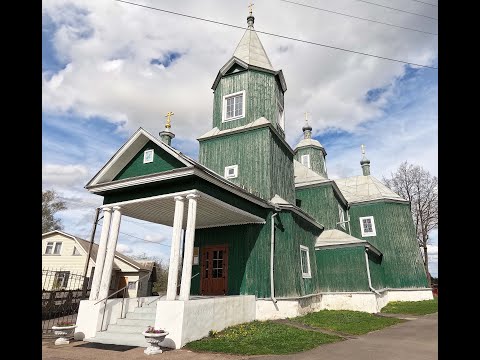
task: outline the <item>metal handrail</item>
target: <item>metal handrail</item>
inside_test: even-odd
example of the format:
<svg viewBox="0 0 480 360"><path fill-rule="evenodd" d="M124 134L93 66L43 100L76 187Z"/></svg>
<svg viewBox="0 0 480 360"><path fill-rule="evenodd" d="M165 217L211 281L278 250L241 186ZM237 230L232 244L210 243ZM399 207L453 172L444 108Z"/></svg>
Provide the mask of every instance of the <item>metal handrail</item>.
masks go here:
<svg viewBox="0 0 480 360"><path fill-rule="evenodd" d="M158 298L162 297L160 296L156 299L155 299L152 301L146 304L147 306L156 301L160 299ZM190 278L192 279L198 275L200 274L198 273L194 275ZM181 286L181 284L179 284L178 286L177 284L177 288Z"/></svg>
<svg viewBox="0 0 480 360"><path fill-rule="evenodd" d="M128 288L128 282L127 285L113 293L109 295L105 298L98 301L93 305L95 305L103 301L105 301L103 314L102 317L102 321L100 331L104 331L103 326L105 313L107 302L109 298L123 290L124 292L122 300L122 306L120 316L120 318L123 318L123 312L125 296L126 289ZM134 283L136 283L145 278L151 275L151 273L149 273L134 281Z"/></svg>

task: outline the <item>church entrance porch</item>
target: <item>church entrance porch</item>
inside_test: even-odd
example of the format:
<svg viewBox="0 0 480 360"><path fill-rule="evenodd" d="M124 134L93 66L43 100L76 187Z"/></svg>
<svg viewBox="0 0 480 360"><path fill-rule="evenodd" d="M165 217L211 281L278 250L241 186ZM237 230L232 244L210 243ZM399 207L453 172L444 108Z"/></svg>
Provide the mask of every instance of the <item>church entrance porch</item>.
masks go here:
<svg viewBox="0 0 480 360"><path fill-rule="evenodd" d="M216 246L209 246L202 249L200 277L201 275L200 290L200 295L226 295L228 290L227 286L228 276L228 249L227 245L220 245Z"/></svg>

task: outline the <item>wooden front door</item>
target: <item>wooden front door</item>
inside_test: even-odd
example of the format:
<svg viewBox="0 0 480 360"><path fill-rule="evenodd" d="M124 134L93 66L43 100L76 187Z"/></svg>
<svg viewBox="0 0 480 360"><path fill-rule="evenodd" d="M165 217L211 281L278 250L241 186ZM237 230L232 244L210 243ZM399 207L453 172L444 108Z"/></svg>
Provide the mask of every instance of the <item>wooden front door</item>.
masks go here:
<svg viewBox="0 0 480 360"><path fill-rule="evenodd" d="M200 291L201 295L226 295L228 290L227 286L228 272L228 249L226 245L220 245L218 246L211 246L202 248L201 255L201 280Z"/></svg>

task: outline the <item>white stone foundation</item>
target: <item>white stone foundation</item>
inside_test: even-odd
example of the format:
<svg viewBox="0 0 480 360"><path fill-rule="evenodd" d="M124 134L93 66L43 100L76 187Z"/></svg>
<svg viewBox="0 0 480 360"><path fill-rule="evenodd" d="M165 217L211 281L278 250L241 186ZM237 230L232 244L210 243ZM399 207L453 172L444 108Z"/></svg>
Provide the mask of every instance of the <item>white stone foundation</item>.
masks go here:
<svg viewBox="0 0 480 360"><path fill-rule="evenodd" d="M395 301L420 301L433 299L433 295L431 289L385 289L378 294L371 292L331 293L323 293L296 299L278 299L275 305L271 299L257 299L256 304L256 320L267 320L289 318L303 315L313 311L326 310L343 310L362 311L370 313L378 313L388 302Z"/></svg>
<svg viewBox="0 0 480 360"><path fill-rule="evenodd" d="M227 327L255 320L255 296L251 295L245 295L245 296L199 297L192 296L190 300L186 301L177 300L171 301L162 300L157 302L157 309L155 325L155 329L163 329L169 333L161 345L166 347L178 349L182 347L187 343L208 336L210 330L219 331Z"/></svg>

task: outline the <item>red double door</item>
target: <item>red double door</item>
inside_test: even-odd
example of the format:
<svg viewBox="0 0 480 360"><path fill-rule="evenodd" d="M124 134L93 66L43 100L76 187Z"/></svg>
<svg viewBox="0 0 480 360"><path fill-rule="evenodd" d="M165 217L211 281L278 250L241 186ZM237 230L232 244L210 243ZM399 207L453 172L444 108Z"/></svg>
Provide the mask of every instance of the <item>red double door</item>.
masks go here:
<svg viewBox="0 0 480 360"><path fill-rule="evenodd" d="M202 248L201 253L201 274L200 291L201 295L226 295L228 290L227 286L228 272L228 247L225 245L218 245L216 246L210 246Z"/></svg>

